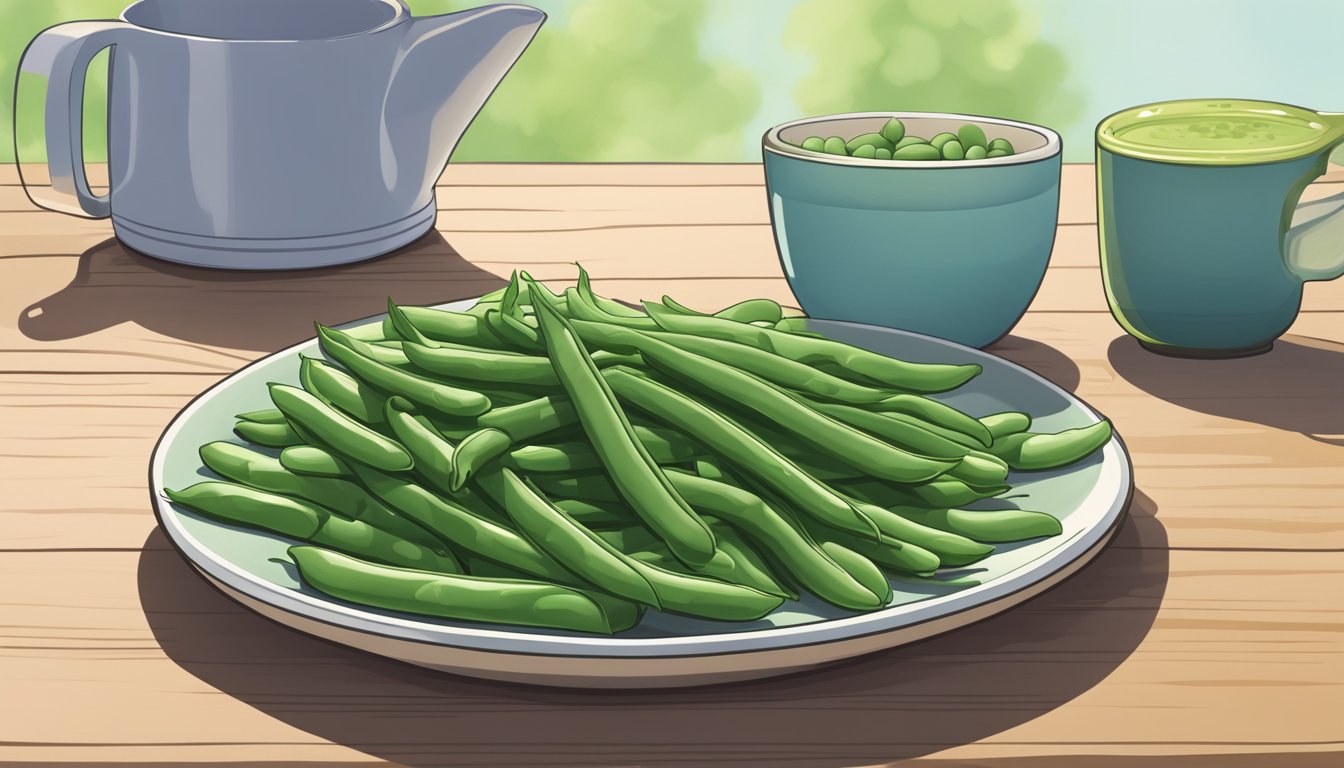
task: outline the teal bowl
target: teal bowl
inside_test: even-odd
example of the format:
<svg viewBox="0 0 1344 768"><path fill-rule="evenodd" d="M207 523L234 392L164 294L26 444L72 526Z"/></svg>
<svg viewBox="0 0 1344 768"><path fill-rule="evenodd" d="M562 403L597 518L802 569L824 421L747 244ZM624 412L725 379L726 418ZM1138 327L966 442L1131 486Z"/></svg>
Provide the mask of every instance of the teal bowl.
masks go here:
<svg viewBox="0 0 1344 768"><path fill-rule="evenodd" d="M978 348L988 346L1007 334L1027 310L1043 279L1054 240L1058 214L1062 143L1057 133L1041 126L981 116L931 113L854 113L803 119L773 127L763 137L763 155L771 221L783 270L802 309L811 317L879 325L926 334ZM1006 157L965 161L892 161L821 154L794 146L810 136L849 138L878 130L894 115L905 123L907 134L928 137L973 122L991 138L1007 138L1017 153Z"/></svg>

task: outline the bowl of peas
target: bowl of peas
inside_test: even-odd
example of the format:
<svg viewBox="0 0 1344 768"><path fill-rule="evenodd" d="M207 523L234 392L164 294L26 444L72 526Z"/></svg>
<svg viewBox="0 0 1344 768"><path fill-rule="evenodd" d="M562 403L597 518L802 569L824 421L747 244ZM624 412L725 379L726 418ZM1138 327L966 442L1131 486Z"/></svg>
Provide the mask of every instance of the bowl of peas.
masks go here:
<svg viewBox="0 0 1344 768"><path fill-rule="evenodd" d="M960 114L883 112L842 114L801 119L770 128L762 142L770 214L779 256L789 284L805 313L815 318L866 323L923 333L981 349L1009 333L1033 299L1045 274L1057 224L1062 144L1058 134L1049 128L1005 119Z"/></svg>

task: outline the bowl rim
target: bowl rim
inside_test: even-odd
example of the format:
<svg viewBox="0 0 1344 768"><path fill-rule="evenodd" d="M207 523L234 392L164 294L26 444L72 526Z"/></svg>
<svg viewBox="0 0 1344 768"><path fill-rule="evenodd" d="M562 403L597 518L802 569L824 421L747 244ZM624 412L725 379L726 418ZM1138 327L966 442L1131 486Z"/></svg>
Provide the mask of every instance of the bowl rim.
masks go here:
<svg viewBox="0 0 1344 768"><path fill-rule="evenodd" d="M806 117L776 125L767 130L762 137L762 150L796 159L823 164L883 168L922 169L927 170L986 167L1027 164L1057 156L1062 153L1062 139L1057 132L1044 126L996 117L957 113L917 112L852 112ZM953 119L977 124L1009 126L1038 134L1046 140L1045 146L1003 157L963 160L920 161L916 160L884 160L825 154L803 149L783 141L779 132L788 128L824 121L852 119L891 118L914 118Z"/></svg>

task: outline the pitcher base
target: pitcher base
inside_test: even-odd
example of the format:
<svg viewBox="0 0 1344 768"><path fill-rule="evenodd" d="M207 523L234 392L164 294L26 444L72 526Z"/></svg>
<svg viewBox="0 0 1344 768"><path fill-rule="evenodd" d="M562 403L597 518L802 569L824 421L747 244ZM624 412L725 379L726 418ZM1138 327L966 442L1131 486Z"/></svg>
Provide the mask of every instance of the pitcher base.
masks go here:
<svg viewBox="0 0 1344 768"><path fill-rule="evenodd" d="M222 269L249 270L289 270L319 268L362 261L386 254L419 238L434 226L436 215L435 201L433 197L425 207L409 216L386 225L341 234L312 237L271 239L212 237L184 233L153 227L113 215L114 232L124 245L154 258L185 265Z"/></svg>
<svg viewBox="0 0 1344 768"><path fill-rule="evenodd" d="M1249 357L1265 353L1272 349L1272 342L1254 346L1234 349L1211 349L1189 348L1154 344L1142 341L1138 341L1140 345L1149 351L1166 356L1174 357L1200 359L1228 359Z"/></svg>

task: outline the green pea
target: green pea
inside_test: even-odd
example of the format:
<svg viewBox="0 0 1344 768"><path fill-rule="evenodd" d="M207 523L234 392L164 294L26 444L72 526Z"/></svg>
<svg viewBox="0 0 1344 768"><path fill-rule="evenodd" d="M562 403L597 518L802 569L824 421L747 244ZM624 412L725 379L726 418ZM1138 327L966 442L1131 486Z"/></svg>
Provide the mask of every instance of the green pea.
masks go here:
<svg viewBox="0 0 1344 768"><path fill-rule="evenodd" d="M938 160L942 157L940 150L930 144L911 144L893 151L892 156L892 160L916 160L921 161Z"/></svg>
<svg viewBox="0 0 1344 768"><path fill-rule="evenodd" d="M965 124L958 129L957 136L962 146L968 149L973 146L983 147L987 149L987 141L986 136L982 128L977 125L971 124Z"/></svg>
<svg viewBox="0 0 1344 768"><path fill-rule="evenodd" d="M876 148L872 145L866 144L857 147L852 154L853 157L868 159L874 159L876 155Z"/></svg>
<svg viewBox="0 0 1344 768"><path fill-rule="evenodd" d="M991 158L1009 156L1011 153L1002 149L992 149L987 152L986 157Z"/></svg>
<svg viewBox="0 0 1344 768"><path fill-rule="evenodd" d="M940 150L945 143L958 139L955 133L943 132L936 135L929 140L929 143Z"/></svg>
<svg viewBox="0 0 1344 768"><path fill-rule="evenodd" d="M942 158L946 160L962 160L965 156L965 152L963 146L959 140L953 139L944 143L941 147Z"/></svg>
<svg viewBox="0 0 1344 768"><path fill-rule="evenodd" d="M855 155L857 150L863 146L884 147L890 149L893 144L880 133L866 133L855 137L846 143L846 149L851 155Z"/></svg>
<svg viewBox="0 0 1344 768"><path fill-rule="evenodd" d="M847 155L846 145L844 140L837 136L833 136L826 139L823 146L823 152L836 155Z"/></svg>
<svg viewBox="0 0 1344 768"><path fill-rule="evenodd" d="M1007 139L1001 138L996 138L987 145L987 150L1002 150L1007 154L1014 154L1015 150L1012 144Z"/></svg>
<svg viewBox="0 0 1344 768"><path fill-rule="evenodd" d="M882 160L890 160L892 157L892 151L881 147L875 148L875 159Z"/></svg>
<svg viewBox="0 0 1344 768"><path fill-rule="evenodd" d="M906 136L894 144L893 151L907 146L923 144L928 144L930 141L918 136Z"/></svg>
<svg viewBox="0 0 1344 768"><path fill-rule="evenodd" d="M813 136L804 140L800 146L806 150L817 152L824 152L825 140L819 137Z"/></svg>
<svg viewBox="0 0 1344 768"><path fill-rule="evenodd" d="M903 123L900 119L893 117L886 122L880 132L883 137L893 144L899 143L905 135L905 127Z"/></svg>
<svg viewBox="0 0 1344 768"><path fill-rule="evenodd" d="M987 150L983 147L977 145L966 148L965 159L970 160L974 160L985 159L987 155Z"/></svg>

